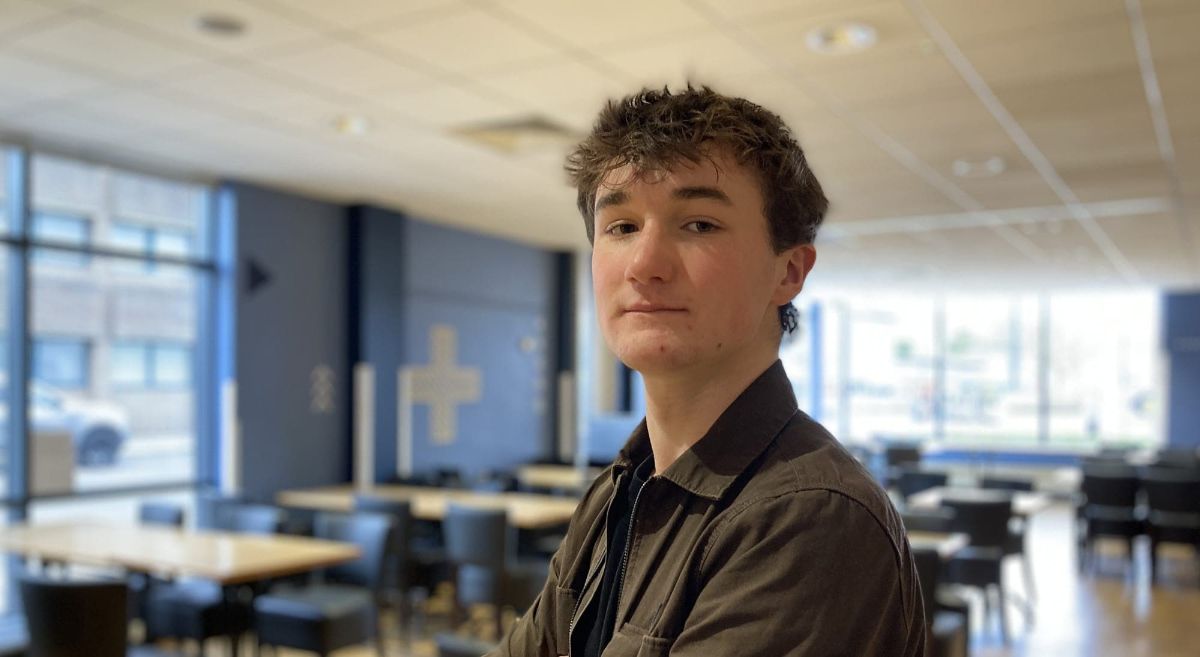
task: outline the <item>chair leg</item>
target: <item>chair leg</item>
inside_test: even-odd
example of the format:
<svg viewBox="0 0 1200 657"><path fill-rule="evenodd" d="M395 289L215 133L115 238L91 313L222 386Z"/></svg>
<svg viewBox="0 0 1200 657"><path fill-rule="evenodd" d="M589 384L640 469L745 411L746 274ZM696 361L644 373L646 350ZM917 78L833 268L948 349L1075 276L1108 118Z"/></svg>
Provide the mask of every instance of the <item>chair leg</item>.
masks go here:
<svg viewBox="0 0 1200 657"><path fill-rule="evenodd" d="M1036 591L1034 578L1031 561L1031 556L1028 552L1020 555L1026 590L1026 594L1030 607L1036 600Z"/></svg>
<svg viewBox="0 0 1200 657"><path fill-rule="evenodd" d="M1006 597L1003 583L997 583L996 588L998 602L997 606L999 615L999 621L1001 632L1002 641L1005 646L1009 645L1010 640L1006 609Z"/></svg>
<svg viewBox="0 0 1200 657"><path fill-rule="evenodd" d="M377 603L375 607L375 641L377 657L386 657L385 646L385 637L383 617L383 609L381 605Z"/></svg>
<svg viewBox="0 0 1200 657"><path fill-rule="evenodd" d="M1153 585L1157 582L1158 570L1158 542L1155 536L1151 535L1149 549L1150 573L1150 584Z"/></svg>

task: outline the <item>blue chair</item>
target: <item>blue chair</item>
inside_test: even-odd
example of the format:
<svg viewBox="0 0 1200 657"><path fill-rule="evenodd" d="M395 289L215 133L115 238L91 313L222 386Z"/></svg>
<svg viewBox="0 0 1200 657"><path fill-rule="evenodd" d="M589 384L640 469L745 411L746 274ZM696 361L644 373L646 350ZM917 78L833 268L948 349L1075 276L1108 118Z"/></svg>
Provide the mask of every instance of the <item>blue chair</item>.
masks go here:
<svg viewBox="0 0 1200 657"><path fill-rule="evenodd" d="M313 652L323 656L343 647L364 643L374 638L378 656L384 656L381 615L386 587L386 566L389 547L393 544L396 524L392 516L362 512L351 514L320 514L315 518L314 533L318 538L353 543L361 550L358 560L325 569L322 581L303 587L280 587L254 601L259 645L281 646Z"/></svg>

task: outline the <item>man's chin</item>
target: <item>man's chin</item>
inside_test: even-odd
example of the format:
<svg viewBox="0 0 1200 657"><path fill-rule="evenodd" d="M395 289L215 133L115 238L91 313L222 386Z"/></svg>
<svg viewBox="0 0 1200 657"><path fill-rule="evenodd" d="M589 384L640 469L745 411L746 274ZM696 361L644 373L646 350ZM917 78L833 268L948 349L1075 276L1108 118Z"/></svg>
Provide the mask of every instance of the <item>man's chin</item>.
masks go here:
<svg viewBox="0 0 1200 657"><path fill-rule="evenodd" d="M689 367L694 359L694 355L691 350L683 349L678 345L664 344L660 343L655 345L643 345L621 350L618 354L621 361L629 367L645 375L675 371Z"/></svg>

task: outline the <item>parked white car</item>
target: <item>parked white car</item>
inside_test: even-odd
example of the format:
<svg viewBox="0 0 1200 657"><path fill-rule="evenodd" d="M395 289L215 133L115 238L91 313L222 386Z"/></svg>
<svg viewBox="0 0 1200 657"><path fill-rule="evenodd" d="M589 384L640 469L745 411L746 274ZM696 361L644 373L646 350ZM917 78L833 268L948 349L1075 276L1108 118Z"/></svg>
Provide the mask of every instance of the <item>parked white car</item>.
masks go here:
<svg viewBox="0 0 1200 657"><path fill-rule="evenodd" d="M121 449L129 434L128 414L123 409L110 402L90 399L34 381L29 390L29 421L35 441L39 435L66 433L71 436L77 464L85 466L114 465ZM8 389L6 377L0 377L0 424L6 425L8 418ZM0 448L7 440L6 432L0 432ZM7 449L0 449L0 454L6 453Z"/></svg>

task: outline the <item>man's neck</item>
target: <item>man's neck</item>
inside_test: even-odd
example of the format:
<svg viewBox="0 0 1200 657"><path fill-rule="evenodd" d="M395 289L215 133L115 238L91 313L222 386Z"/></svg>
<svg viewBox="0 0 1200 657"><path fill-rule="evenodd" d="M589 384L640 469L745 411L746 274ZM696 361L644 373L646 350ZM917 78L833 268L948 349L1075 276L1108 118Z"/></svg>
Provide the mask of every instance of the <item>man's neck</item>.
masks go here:
<svg viewBox="0 0 1200 657"><path fill-rule="evenodd" d="M715 422L734 400L778 358L776 351L764 351L722 364L717 371L693 371L654 375L643 374L647 401L646 424L655 463L655 472L660 474L703 437Z"/></svg>

